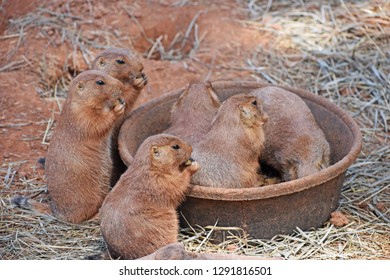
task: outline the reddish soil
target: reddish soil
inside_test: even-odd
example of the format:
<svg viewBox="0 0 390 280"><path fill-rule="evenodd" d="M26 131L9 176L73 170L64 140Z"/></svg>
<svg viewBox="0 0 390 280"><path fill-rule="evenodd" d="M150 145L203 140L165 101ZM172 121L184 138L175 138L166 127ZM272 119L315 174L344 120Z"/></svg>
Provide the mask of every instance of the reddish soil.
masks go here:
<svg viewBox="0 0 390 280"><path fill-rule="evenodd" d="M38 168L37 159L45 156L60 110L59 106L66 96L66 86L75 74L88 68L88 64L102 47L112 46L129 48L140 57L149 78L149 84L138 101L137 106L170 91L182 87L192 80L215 80L250 79L250 73L242 69L243 62L257 46L265 44L269 39L257 31L243 27L239 20L246 18L245 8L234 0L224 1L135 1L99 1L92 6L86 1L67 1L63 0L47 1L9 1L2 1L0 28L0 79L2 83L0 91L0 156L3 168L14 162L19 168L19 177L43 179L44 171ZM151 51L153 44L160 39L164 52ZM77 38L77 34L84 40L78 45ZM53 119L55 123L50 127L47 123ZM67 37L66 32L78 31ZM170 54L168 50L179 50ZM53 92L57 93L57 98L53 98Z"/></svg>

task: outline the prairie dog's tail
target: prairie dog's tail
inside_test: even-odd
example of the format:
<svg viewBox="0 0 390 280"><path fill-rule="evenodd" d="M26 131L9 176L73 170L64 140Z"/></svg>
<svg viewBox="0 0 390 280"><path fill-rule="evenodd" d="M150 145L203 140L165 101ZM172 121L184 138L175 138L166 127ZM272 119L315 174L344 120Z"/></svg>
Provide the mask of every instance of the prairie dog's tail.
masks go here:
<svg viewBox="0 0 390 280"><path fill-rule="evenodd" d="M52 215L52 211L50 205L46 203L41 203L34 200L30 198L22 196L16 196L11 199L12 204L13 204L18 207L23 209L32 210L43 214L47 214Z"/></svg>

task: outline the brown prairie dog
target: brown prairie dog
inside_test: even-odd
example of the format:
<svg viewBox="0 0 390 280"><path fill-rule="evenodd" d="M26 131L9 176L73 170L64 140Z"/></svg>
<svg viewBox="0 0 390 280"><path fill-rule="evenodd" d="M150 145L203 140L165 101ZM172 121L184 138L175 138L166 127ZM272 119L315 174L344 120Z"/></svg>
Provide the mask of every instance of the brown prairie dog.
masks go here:
<svg viewBox="0 0 390 280"><path fill-rule="evenodd" d="M124 85L123 95L126 103L124 118L128 116L132 109L134 104L136 101L142 90L148 84L148 79L143 70L143 65L133 56L129 50L120 48L110 48L100 52L92 63L91 69L100 70L121 81Z"/></svg>
<svg viewBox="0 0 390 280"><path fill-rule="evenodd" d="M21 197L14 198L13 203L24 208L32 208L39 211L54 215L61 220L73 223L80 223L92 217L96 214L110 188L109 182L111 174L110 144L110 137L114 123L125 113L125 103L122 98L123 84L118 80L100 71L90 70L81 73L73 80L69 88L68 96L65 102L54 134L51 140L46 159L46 179L51 200L51 206Z"/></svg>
<svg viewBox="0 0 390 280"><path fill-rule="evenodd" d="M261 100L265 111L269 116L269 121L264 127L266 138L263 152L260 160L280 171L283 181L288 181L304 177L315 173L328 166L330 159L330 148L323 132L316 122L310 110L304 101L300 97L293 93L277 87L269 86L252 91L250 95L255 96Z"/></svg>
<svg viewBox="0 0 390 280"><path fill-rule="evenodd" d="M192 176L191 183L208 187L223 188L242 188L253 187L258 181L263 179L257 172L259 168L258 155L262 153L264 138L263 126L267 121L268 117L262 110L261 102L255 97L239 94L232 97L223 102L213 122L210 130L201 141L193 146L194 151L193 156L200 163L200 168L198 172Z"/></svg>
<svg viewBox="0 0 390 280"><path fill-rule="evenodd" d="M168 244L177 242L178 228L178 220L176 209L183 200L189 185L191 175L196 172L199 166L191 157L192 147L175 136L160 134L148 138L142 143L137 152L132 163L106 198L100 210L100 225L103 236L108 246L110 254L115 258L119 257L123 259L136 259L147 255Z"/></svg>
<svg viewBox="0 0 390 280"><path fill-rule="evenodd" d="M131 54L129 50L120 48L110 48L98 54L94 61L92 63L92 69L98 69L119 80L124 84L123 94L126 105L125 112L115 125L112 135L112 144L111 155L113 164L111 173L113 173L109 184L113 187L118 180L120 176L124 173L127 167L120 158L118 147L118 136L120 128L126 118L132 110L133 106L140 94L142 90L148 82L148 78L143 71L143 65Z"/></svg>
<svg viewBox="0 0 390 280"><path fill-rule="evenodd" d="M191 145L199 141L209 130L213 119L220 106L220 102L218 97L214 91L210 82L193 82L189 84L172 107L171 112L171 116L170 127L163 133L171 134L179 137Z"/></svg>

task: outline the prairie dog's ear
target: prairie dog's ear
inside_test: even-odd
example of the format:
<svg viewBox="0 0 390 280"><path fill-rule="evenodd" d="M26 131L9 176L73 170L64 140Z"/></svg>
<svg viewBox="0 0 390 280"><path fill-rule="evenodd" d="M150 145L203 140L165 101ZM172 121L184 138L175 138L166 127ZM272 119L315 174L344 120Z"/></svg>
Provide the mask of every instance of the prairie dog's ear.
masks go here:
<svg viewBox="0 0 390 280"><path fill-rule="evenodd" d="M252 113L247 106L241 104L239 105L238 106L240 110L240 113L241 117L246 118L244 119L249 119L253 117L253 114Z"/></svg>
<svg viewBox="0 0 390 280"><path fill-rule="evenodd" d="M158 158L160 156L159 147L155 145L153 145L151 151L154 158Z"/></svg>
<svg viewBox="0 0 390 280"><path fill-rule="evenodd" d="M85 81L79 81L77 84L77 88L78 92L82 92L85 88Z"/></svg>
<svg viewBox="0 0 390 280"><path fill-rule="evenodd" d="M98 68L102 69L106 66L106 62L104 57L99 57L97 63Z"/></svg>
<svg viewBox="0 0 390 280"><path fill-rule="evenodd" d="M211 86L211 83L210 86L208 88L208 92L212 100L213 105L217 107L219 107L221 103L219 98L218 96Z"/></svg>
<svg viewBox="0 0 390 280"><path fill-rule="evenodd" d="M163 161L167 154L167 147L165 146L161 146L153 145L151 151L153 158L159 161Z"/></svg>

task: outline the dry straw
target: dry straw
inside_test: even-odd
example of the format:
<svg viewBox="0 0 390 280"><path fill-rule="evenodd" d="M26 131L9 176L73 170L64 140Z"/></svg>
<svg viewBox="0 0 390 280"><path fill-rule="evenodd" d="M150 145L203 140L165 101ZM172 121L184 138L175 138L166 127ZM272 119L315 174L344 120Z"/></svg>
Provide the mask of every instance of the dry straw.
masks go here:
<svg viewBox="0 0 390 280"><path fill-rule="evenodd" d="M309 90L315 94L322 95L350 113L359 125L363 135L363 150L358 159L348 170L340 200L339 210L349 221L339 228L328 222L320 228L304 231L298 228L290 235L279 235L270 240L254 239L244 235L240 229L232 228L230 237L223 244L212 243L213 232L219 230L218 224L203 228L194 226L181 229L179 238L189 250L219 253L231 253L253 255L280 256L290 259L390 259L390 156L389 133L390 103L390 5L387 1L258 1L250 0L239 3L249 16L239 22L246 28L255 29L272 39L267 47L259 47L243 60L212 65L217 70L251 71L251 79L286 85ZM47 200L46 187L41 177L25 180L17 172L22 162L2 163L0 171L0 259L81 259L101 252L105 247L96 219L80 225L65 224L52 217L15 209L10 205L10 198L17 193L30 196L43 201ZM66 14L59 15L47 10L39 9L34 13L13 22L18 28L10 31L12 35L21 38L32 28L52 27L57 29L63 42L72 44L88 57L90 48L98 48L108 41L89 41L78 34L71 22L89 22L81 18ZM180 52L162 49L157 40L152 42L151 48L145 51L146 57L157 53L180 59ZM200 19L196 15L178 45L184 45L187 33L196 32L196 22ZM4 70L19 66L19 61L5 66ZM187 5L186 1L178 1L175 5ZM188 59L199 62L194 52L194 57ZM200 38L195 48L200 48Z"/></svg>

